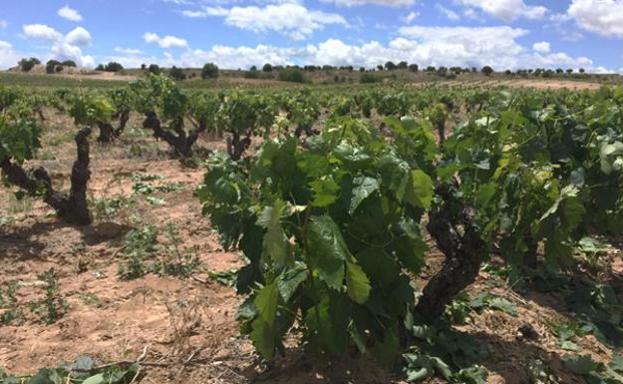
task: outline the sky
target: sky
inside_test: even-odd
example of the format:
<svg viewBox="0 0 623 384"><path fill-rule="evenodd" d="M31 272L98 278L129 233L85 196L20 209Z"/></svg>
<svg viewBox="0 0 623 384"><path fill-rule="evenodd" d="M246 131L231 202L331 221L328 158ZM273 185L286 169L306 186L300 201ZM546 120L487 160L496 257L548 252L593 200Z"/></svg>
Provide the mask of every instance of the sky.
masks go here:
<svg viewBox="0 0 623 384"><path fill-rule="evenodd" d="M20 58L33 56L42 59L73 60L83 67L93 67L100 63L115 61L129 68L152 63L164 66L199 67L208 62L215 62L220 68L235 69L270 63L276 65L351 65L371 68L388 61L416 63L421 67L432 66L480 67L490 65L497 70L533 68L581 68L593 72L623 72L623 0L255 0L0 0L0 70L14 66Z"/></svg>

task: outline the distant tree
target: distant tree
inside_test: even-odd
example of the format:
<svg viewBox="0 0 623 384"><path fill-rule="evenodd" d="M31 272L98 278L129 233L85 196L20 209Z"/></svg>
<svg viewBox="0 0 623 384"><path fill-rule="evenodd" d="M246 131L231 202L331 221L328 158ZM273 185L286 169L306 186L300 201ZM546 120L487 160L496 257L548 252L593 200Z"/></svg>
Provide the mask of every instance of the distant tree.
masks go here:
<svg viewBox="0 0 623 384"><path fill-rule="evenodd" d="M218 77L219 75L219 68L213 63L206 63L202 69L201 73L201 77L204 79L214 79Z"/></svg>
<svg viewBox="0 0 623 384"><path fill-rule="evenodd" d="M481 72L486 76L490 76L494 71L492 67L487 65L481 69Z"/></svg>
<svg viewBox="0 0 623 384"><path fill-rule="evenodd" d="M285 68L279 72L278 77L279 80L288 82L303 83L308 82L304 74L301 70L294 68Z"/></svg>
<svg viewBox="0 0 623 384"><path fill-rule="evenodd" d="M168 73L169 77L173 78L172 79L180 81L181 80L185 80L186 76L183 70L182 69L175 66L172 66Z"/></svg>
<svg viewBox="0 0 623 384"><path fill-rule="evenodd" d="M416 64L410 64L408 67L409 71L414 72L418 72L419 70L419 66Z"/></svg>
<svg viewBox="0 0 623 384"><path fill-rule="evenodd" d="M123 66L119 63L115 62L110 62L107 64L99 64L96 68L96 70L100 71L113 72L118 72L122 70L123 70Z"/></svg>
<svg viewBox="0 0 623 384"><path fill-rule="evenodd" d="M585 73L585 69L584 68L580 68L579 71L582 75L583 74Z"/></svg>
<svg viewBox="0 0 623 384"><path fill-rule="evenodd" d="M382 81L382 77L380 76L369 73L364 73L360 78L360 83L376 83Z"/></svg>
<svg viewBox="0 0 623 384"><path fill-rule="evenodd" d="M557 74L563 74L564 72L565 71L561 68L557 68L556 71Z"/></svg>
<svg viewBox="0 0 623 384"><path fill-rule="evenodd" d="M364 72L367 70L363 67L360 67L359 70L359 72Z"/></svg>
<svg viewBox="0 0 623 384"><path fill-rule="evenodd" d="M568 74L572 74L574 70L570 68L566 70L567 75Z"/></svg>
<svg viewBox="0 0 623 384"><path fill-rule="evenodd" d="M272 72L273 70L273 68L271 64L268 63L264 64L264 65L262 69L263 72Z"/></svg>
<svg viewBox="0 0 623 384"><path fill-rule="evenodd" d="M141 70L145 70L147 69L147 65L144 63L142 64L141 65Z"/></svg>
<svg viewBox="0 0 623 384"><path fill-rule="evenodd" d="M377 68L378 71L383 71L384 68L383 65L378 65Z"/></svg>
<svg viewBox="0 0 623 384"><path fill-rule="evenodd" d="M400 61L397 66L398 69L407 69L408 67L408 63L405 61Z"/></svg>
<svg viewBox="0 0 623 384"><path fill-rule="evenodd" d="M389 61L385 63L385 69L389 71L394 70L398 67L391 61Z"/></svg>
<svg viewBox="0 0 623 384"><path fill-rule="evenodd" d="M428 66L426 69L427 72L434 72L436 71L436 67L434 66Z"/></svg>
<svg viewBox="0 0 623 384"><path fill-rule="evenodd" d="M49 60L46 64L46 72L49 74L53 74L57 72L61 72L59 70L59 67L62 72L62 65L59 61L55 60Z"/></svg>
<svg viewBox="0 0 623 384"><path fill-rule="evenodd" d="M24 58L20 60L18 64L20 68L23 72L29 72L33 69L35 65L41 64L40 60L36 58L32 57L28 59Z"/></svg>
<svg viewBox="0 0 623 384"><path fill-rule="evenodd" d="M512 75L512 71L509 69L508 68L505 72L506 75L508 76Z"/></svg>
<svg viewBox="0 0 623 384"><path fill-rule="evenodd" d="M71 60L66 60L61 63L61 65L64 67L73 67L73 68L77 67L75 61Z"/></svg>
<svg viewBox="0 0 623 384"><path fill-rule="evenodd" d="M161 73L161 68L156 64L150 64L147 70L151 73L157 75Z"/></svg>
<svg viewBox="0 0 623 384"><path fill-rule="evenodd" d="M257 67L254 65L252 66L251 66L249 70L252 72L256 72L257 71Z"/></svg>

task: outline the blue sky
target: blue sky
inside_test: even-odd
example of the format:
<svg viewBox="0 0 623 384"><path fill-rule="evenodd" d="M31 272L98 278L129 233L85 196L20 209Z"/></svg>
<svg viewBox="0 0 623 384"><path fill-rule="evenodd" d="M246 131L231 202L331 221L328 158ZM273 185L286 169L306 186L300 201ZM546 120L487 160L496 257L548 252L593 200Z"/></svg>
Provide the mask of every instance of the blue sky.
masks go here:
<svg viewBox="0 0 623 384"><path fill-rule="evenodd" d="M596 72L623 70L623 0L303 0L27 0L13 1L4 0L0 12L0 68L12 67L23 56L35 56L43 59L72 59L84 66L93 66L102 62L117 61L128 67L136 67L143 63L184 66L199 66L212 61L224 68L245 68L266 63L285 64L350 65L372 67L387 61L406 61L424 66L439 65L468 67L490 65L499 70L538 67L584 69Z"/></svg>

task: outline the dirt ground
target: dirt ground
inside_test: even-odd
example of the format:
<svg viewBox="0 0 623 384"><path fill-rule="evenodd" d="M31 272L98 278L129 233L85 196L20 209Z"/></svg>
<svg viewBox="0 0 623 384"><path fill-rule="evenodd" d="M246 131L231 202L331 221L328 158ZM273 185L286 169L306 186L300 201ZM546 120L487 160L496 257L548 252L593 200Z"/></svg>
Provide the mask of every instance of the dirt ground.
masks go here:
<svg viewBox="0 0 623 384"><path fill-rule="evenodd" d="M386 371L366 359L347 358L343 361L325 361L304 357L301 350L293 347L269 369L257 357L248 339L240 337L235 317L241 300L230 287L212 280L207 272L227 272L241 265L239 255L222 249L193 192L203 177L203 168L186 168L169 156L163 143L158 143L139 127L140 122L135 116L122 139L109 146L92 145L92 177L89 189L93 199L123 198L131 202L113 214L97 218L93 226L77 228L61 224L41 201L30 199L17 201L7 188L0 187L0 249L0 288L17 282L17 300L27 304L43 297L42 283L37 276L51 268L55 269L59 287L68 304L67 312L51 326L26 308L22 324L0 326L0 367L11 373L25 373L71 361L84 354L103 362L113 362L145 355L144 361L165 365L160 367L145 366L141 383L247 383L256 382L300 384L328 383L403 383L401 371ZM480 363L490 371L489 383L523 384L529 382L528 365L541 360L566 384L582 383L581 379L564 372L560 358L565 354L548 324L571 319L571 315L559 310L562 299L555 294L537 294L519 295L494 277L483 271L469 293L492 292L512 302L519 313L515 316L499 311L487 310L473 314L469 321L457 329L474 336L480 347L490 352L490 357ZM202 264L190 278L163 277L153 274L129 282L119 278L118 269L123 260L124 235L132 228L141 228L149 225L159 228L158 242L167 243L163 228L173 225L182 241L179 248L198 257ZM55 182L67 181L74 155L73 126L67 119L47 110L42 151L31 165L42 165L50 171ZM577 341L584 354L590 354L596 361L608 361L613 351L589 335ZM151 200L134 192L138 180L154 179L152 185L177 185L175 190L154 193ZM421 287L440 263L442 256L431 250L429 265L415 282ZM527 323L540 335L533 341L517 339L517 330ZM223 140L204 137L198 145L212 150L223 149ZM444 383L438 379L431 379L426 383Z"/></svg>

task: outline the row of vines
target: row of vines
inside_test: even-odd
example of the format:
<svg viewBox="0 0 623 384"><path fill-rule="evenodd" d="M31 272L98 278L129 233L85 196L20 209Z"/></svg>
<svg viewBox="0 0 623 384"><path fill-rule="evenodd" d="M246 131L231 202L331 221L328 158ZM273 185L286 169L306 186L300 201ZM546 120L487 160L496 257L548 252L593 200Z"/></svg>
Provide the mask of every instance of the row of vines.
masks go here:
<svg viewBox="0 0 623 384"><path fill-rule="evenodd" d="M607 88L594 92L459 89L455 88L406 89L374 88L344 89L334 92L305 89L255 92L243 90L185 92L167 77L153 75L122 88L106 91L57 90L33 94L17 88L0 88L0 164L4 181L29 195L41 197L65 221L82 226L92 223L86 198L88 188L90 136L96 130L99 145L110 145L121 139L132 114L143 118L143 128L170 146L171 154L192 167L200 162L206 169L205 178L196 193L210 222L226 248L239 251L247 264L238 272L236 289L245 298L238 315L242 333L249 336L259 354L269 360L285 352L284 339L294 333L309 352L340 357L355 350L391 367L406 355L410 381L437 374L462 382L443 361L431 355L403 354L432 340L442 332L446 307L476 279L483 263L497 256L509 266L509 279L518 279L540 270L569 270L575 268L574 251L584 237L619 238L623 231L623 90ZM55 190L50 176L44 168L27 169L28 161L40 146L41 122L48 107L70 115L79 129L76 134L77 156L71 172L71 188L67 193ZM413 278L422 271L431 246L442 252L446 260L421 291L414 289ZM227 152L200 153L197 149L201 135L222 138ZM622 306L608 320L610 342L623 340ZM602 382L620 382L621 376L611 370Z"/></svg>

